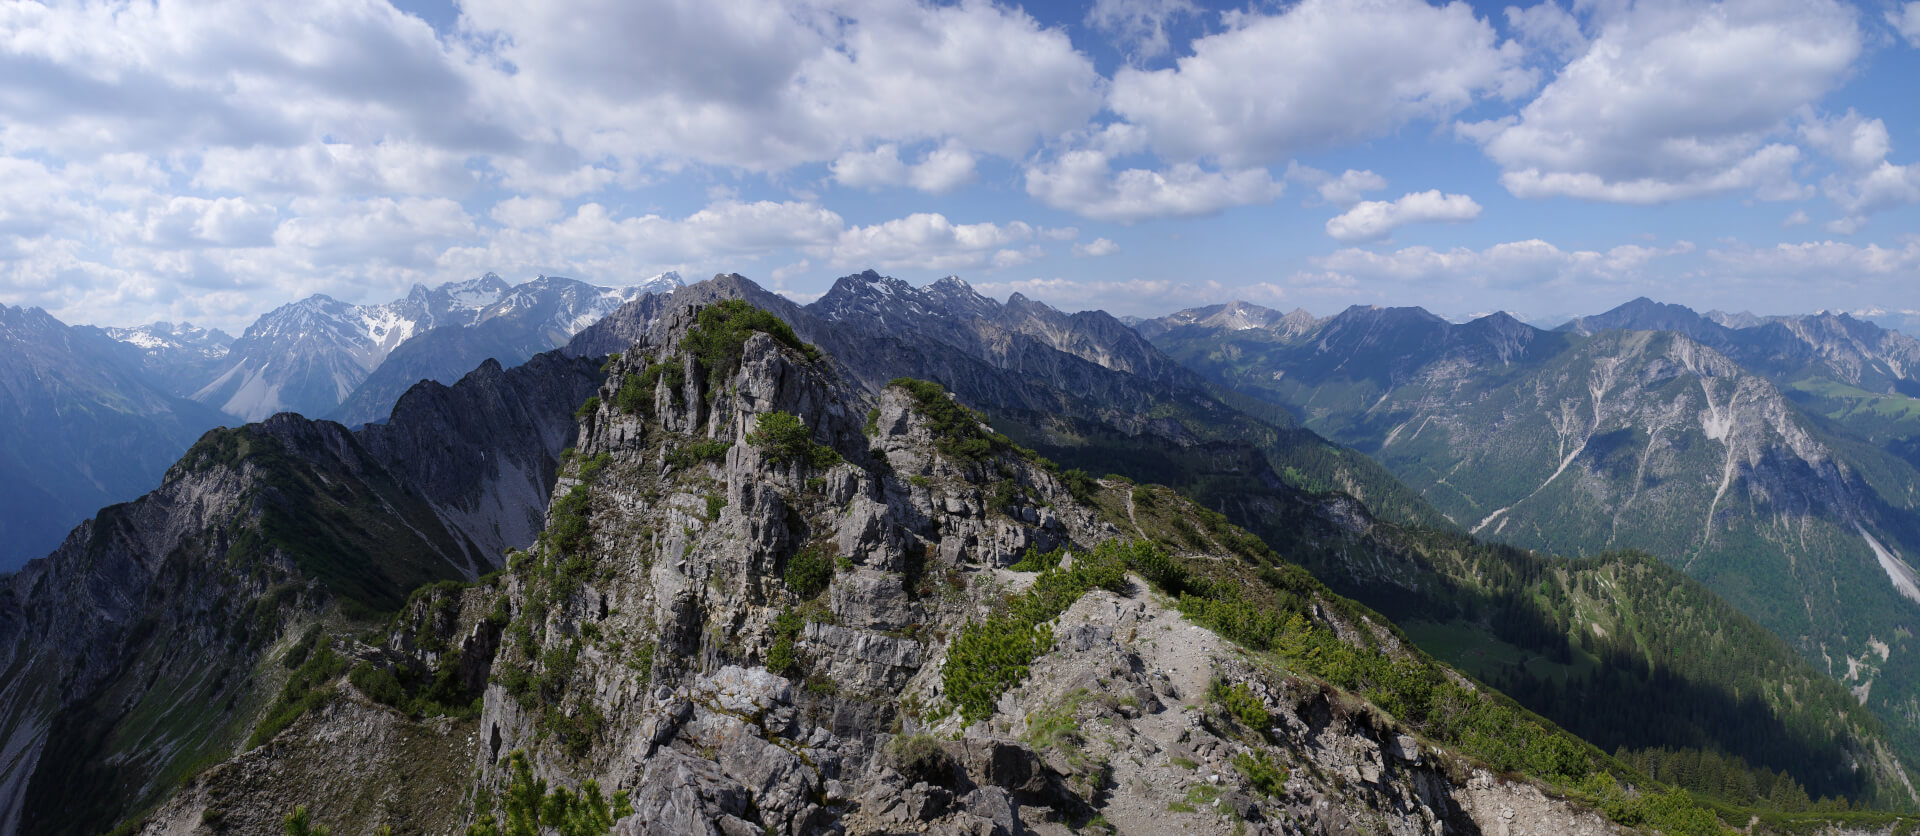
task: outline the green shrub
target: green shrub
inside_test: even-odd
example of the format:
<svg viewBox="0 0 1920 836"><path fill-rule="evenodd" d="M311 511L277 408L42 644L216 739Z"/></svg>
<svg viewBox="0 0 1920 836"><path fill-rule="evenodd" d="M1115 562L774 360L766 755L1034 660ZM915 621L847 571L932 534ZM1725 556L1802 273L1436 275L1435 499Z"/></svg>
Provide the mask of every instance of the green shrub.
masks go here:
<svg viewBox="0 0 1920 836"><path fill-rule="evenodd" d="M363 660L351 670L348 677L350 682L370 698L387 705L398 708L403 707L407 700L406 689L390 670Z"/></svg>
<svg viewBox="0 0 1920 836"><path fill-rule="evenodd" d="M667 459L669 464L676 468L683 468L702 463L724 461L727 452L732 446L731 442L714 439L702 439L678 447L668 453Z"/></svg>
<svg viewBox="0 0 1920 836"><path fill-rule="evenodd" d="M330 830L323 826L313 825L310 820L308 808L301 804L283 819L283 828L286 836L328 836Z"/></svg>
<svg viewBox="0 0 1920 836"><path fill-rule="evenodd" d="M550 516L547 532L550 540L562 553L573 554L582 550L586 544L588 535L587 517L591 500L586 485L576 485L556 503Z"/></svg>
<svg viewBox="0 0 1920 836"><path fill-rule="evenodd" d="M716 492L705 495L705 519L709 522L718 520L722 510L728 503L724 497Z"/></svg>
<svg viewBox="0 0 1920 836"><path fill-rule="evenodd" d="M1285 767L1274 763L1268 753L1260 752L1252 754L1243 752L1235 756L1232 762L1235 768L1257 790L1269 797L1279 797L1285 794L1284 785L1289 776L1289 772Z"/></svg>
<svg viewBox="0 0 1920 836"><path fill-rule="evenodd" d="M1026 491L1023 486L1011 479L1002 479L996 483L989 497L988 504L991 509L1003 510L1016 506L1026 498Z"/></svg>
<svg viewBox="0 0 1920 836"><path fill-rule="evenodd" d="M770 647L766 661L767 669L777 674L788 675L797 672L798 666L795 648L805 621L800 614L789 608L783 610L776 618L773 625L774 642Z"/></svg>
<svg viewBox="0 0 1920 836"><path fill-rule="evenodd" d="M600 398L596 395L586 399L579 408L575 411L574 416L577 419L586 419L596 413L600 404Z"/></svg>
<svg viewBox="0 0 1920 836"><path fill-rule="evenodd" d="M674 362L661 362L648 365L641 373L626 375L616 396L616 404L623 413L639 415L650 412L659 383L664 380L671 398L677 403L680 399L685 379L685 372L682 364Z"/></svg>
<svg viewBox="0 0 1920 836"><path fill-rule="evenodd" d="M309 710L323 704L335 694L331 684L346 668L346 660L336 653L329 642L322 639L298 668L293 671L248 740L247 749L253 749L268 742Z"/></svg>
<svg viewBox="0 0 1920 836"><path fill-rule="evenodd" d="M1084 503L1092 503L1099 490L1098 482L1081 469L1070 469L1060 474L1060 478L1068 492L1074 497Z"/></svg>
<svg viewBox="0 0 1920 836"><path fill-rule="evenodd" d="M788 559L783 578L788 588L801 598L812 598L824 591L832 580L833 564L814 548L810 547L800 551Z"/></svg>
<svg viewBox="0 0 1920 836"><path fill-rule="evenodd" d="M1061 563L1065 553L1064 548L1057 548L1047 552L1041 552L1030 546L1021 559L1009 567L1012 571L1031 572L1038 572L1055 568Z"/></svg>
<svg viewBox="0 0 1920 836"><path fill-rule="evenodd" d="M938 739L930 734L897 735L889 743L886 751L895 769L912 781L923 781L933 784L940 784L951 780L951 761Z"/></svg>
<svg viewBox="0 0 1920 836"><path fill-rule="evenodd" d="M1230 685L1216 678L1209 686L1209 696L1224 707L1229 715L1246 728L1263 736L1273 724L1273 719L1262 702L1244 682L1235 682Z"/></svg>
<svg viewBox="0 0 1920 836"><path fill-rule="evenodd" d="M590 458L580 464L578 472L578 480L592 484L611 462L611 456L607 453L601 453Z"/></svg>
<svg viewBox="0 0 1920 836"><path fill-rule="evenodd" d="M1053 638L1050 629L1015 616L995 615L982 622L966 624L951 642L942 672L945 694L957 705L969 723L991 716L999 696L1025 680L1032 661L1052 648Z"/></svg>
<svg viewBox="0 0 1920 836"><path fill-rule="evenodd" d="M1091 552L1077 556L1073 567L1064 570L1055 565L1043 570L1026 592L1011 601L1006 609L981 622L965 625L949 645L948 656L942 671L943 689L969 723L990 716L1000 694L1024 681L1032 661L1052 648L1053 636L1047 624L1093 588L1124 591L1127 556L1132 547L1117 541L1106 541ZM1036 563L1047 559L1035 556Z"/></svg>
<svg viewBox="0 0 1920 836"><path fill-rule="evenodd" d="M748 443L764 450L770 458L780 462L803 461L817 468L829 467L841 461L839 454L830 448L813 442L805 425L799 417L790 413L776 410L759 416L753 431L746 436Z"/></svg>
<svg viewBox="0 0 1920 836"><path fill-rule="evenodd" d="M652 402L652 390L646 386L640 375L628 373L624 378L621 386L616 394L616 406L623 413L630 415L638 415L647 412Z"/></svg>
<svg viewBox="0 0 1920 836"><path fill-rule="evenodd" d="M516 750L508 758L509 779L502 798L484 803L487 808L499 807L502 815L498 818L490 809L478 816L476 822L465 830L466 836L535 836L552 830L562 836L604 836L610 832L614 822L633 814L627 791L616 792L610 800L603 794L596 780L588 779L577 793L565 788L556 788L549 792L545 781L533 776L530 764L522 751Z"/></svg>
<svg viewBox="0 0 1920 836"><path fill-rule="evenodd" d="M863 429L865 434L870 437L877 435L879 431L878 426L879 409L877 407L869 409Z"/></svg>
<svg viewBox="0 0 1920 836"><path fill-rule="evenodd" d="M696 364L707 377L710 393L723 376L729 374L738 366L746 340L756 331L766 333L782 344L801 354L810 362L817 362L822 355L816 348L799 340L789 325L772 314L752 306L743 300L729 299L706 306L697 313L694 327L689 329L684 344L693 354Z"/></svg>

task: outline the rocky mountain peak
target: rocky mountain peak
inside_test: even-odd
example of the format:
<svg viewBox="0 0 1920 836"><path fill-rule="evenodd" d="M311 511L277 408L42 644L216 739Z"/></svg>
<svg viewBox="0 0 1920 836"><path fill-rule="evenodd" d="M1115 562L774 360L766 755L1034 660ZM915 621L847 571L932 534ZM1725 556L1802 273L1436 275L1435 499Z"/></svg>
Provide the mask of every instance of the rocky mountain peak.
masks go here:
<svg viewBox="0 0 1920 836"><path fill-rule="evenodd" d="M923 293L932 298L941 309L954 316L991 318L998 314L1002 306L996 301L979 293L969 284L957 276L949 275L923 288Z"/></svg>
<svg viewBox="0 0 1920 836"><path fill-rule="evenodd" d="M1559 330L1568 331L1584 336L1606 330L1677 331L1719 346L1728 342L1727 328L1714 322L1683 305L1657 302L1643 295L1601 314L1576 318L1560 326Z"/></svg>

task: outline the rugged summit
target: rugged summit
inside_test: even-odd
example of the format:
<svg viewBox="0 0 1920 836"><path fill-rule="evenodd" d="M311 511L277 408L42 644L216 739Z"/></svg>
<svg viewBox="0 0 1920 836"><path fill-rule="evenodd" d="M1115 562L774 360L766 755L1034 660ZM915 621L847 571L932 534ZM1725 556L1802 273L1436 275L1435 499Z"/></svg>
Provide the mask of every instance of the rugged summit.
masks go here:
<svg viewBox="0 0 1920 836"><path fill-rule="evenodd" d="M1515 771L1587 786L1666 825L1706 812L1621 790L1604 756L1425 660L1365 611L1333 596L1215 517L1197 548L1166 551L1170 518L1209 518L1174 495L1115 482L1075 487L930 384L902 380L869 400L780 322L738 303L665 310L645 339L609 364L607 382L580 412L579 444L556 488L545 534L502 575L465 589L437 588L418 596L380 647L337 639L322 647L346 660L297 698L311 706L265 746L201 774L143 823L146 834L269 829L297 802L317 821L345 832L387 825L432 832L570 823L568 833L1055 833L1100 824L1127 832L1340 832L1362 824L1390 832L1616 832L1616 824ZM454 692L484 682L478 719L405 720L383 705L424 706L423 669ZM347 783L315 773L307 763L327 741L366 770ZM1356 671L1399 679L1369 687L1379 705L1358 697ZM437 795L414 783L446 778Z"/></svg>

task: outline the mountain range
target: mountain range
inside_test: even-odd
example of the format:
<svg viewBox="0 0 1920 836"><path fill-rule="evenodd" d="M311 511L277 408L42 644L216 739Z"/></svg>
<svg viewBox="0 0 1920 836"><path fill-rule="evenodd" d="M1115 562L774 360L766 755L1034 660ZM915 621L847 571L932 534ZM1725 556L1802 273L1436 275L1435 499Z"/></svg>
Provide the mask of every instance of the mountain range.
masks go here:
<svg viewBox="0 0 1920 836"><path fill-rule="evenodd" d="M1865 832L1909 824L1880 811L1916 810L1912 742L1890 711L1907 645L1889 638L1831 670L1768 631L1746 602L1635 550L1564 560L1471 535L1448 500L1314 429L1328 420L1181 355L1197 346L1243 358L1250 339L1327 345L1324 378L1365 368L1505 408L1472 415L1582 415L1564 403L1601 369L1644 380L1600 386L1594 411L1709 393L1731 423L1673 456L1728 438L1794 479L1739 474L1738 502L1824 502L1878 488L1841 455L1901 459L1779 399L1754 418L1736 409L1772 383L1674 331L1541 332L1500 316L1458 327L1406 310L1342 324L1244 306L1128 324L1098 311L1070 315L1021 296L994 302L953 277L920 288L868 271L802 307L733 274L627 303L517 367L490 357L450 386L428 380L405 388L385 420L346 426L289 415L205 435L139 500L102 509L53 553L0 583L0 833L263 832L322 824L338 832L970 832L1160 831L1659 832ZM498 345L481 325L447 329L417 361ZM1842 575L1830 560L1805 567L1874 607L1887 575ZM1901 549L1897 512L1855 510L1863 528ZM1501 390L1522 379L1573 382L1527 401ZM1534 444L1592 445L1598 429L1553 436L1534 427ZM1325 390L1330 406L1376 394L1351 381ZM1701 515L1725 538L1745 522L1711 507Z"/></svg>
<svg viewBox="0 0 1920 836"><path fill-rule="evenodd" d="M556 347L628 300L680 287L677 274L665 274L631 287L610 290L558 277L543 277L515 286L489 275L432 289L417 285L405 299L382 305L356 306L318 295L268 312L236 340L219 331L165 322L132 328L69 326L36 309L0 309L0 338L12 349L0 358L0 375L8 380L0 407L11 418L0 429L0 473L7 499L0 513L0 572L49 553L73 527L100 507L134 498L157 484L162 474L204 431L289 411L357 426L383 420L402 393L421 380L451 383L490 358L509 367Z"/></svg>
<svg viewBox="0 0 1920 836"><path fill-rule="evenodd" d="M1843 389L1885 404L1920 406L1906 393L1914 340L1846 316L1777 317L1732 328L1684 308L1641 300L1545 332L1500 313L1457 326L1417 308L1354 308L1325 319L1251 311L1247 304L1182 312L1141 327L1157 344L1218 383L1293 409L1306 425L1373 456L1463 529L1482 536L1569 556L1631 548L1662 556L1798 647L1813 664L1847 683L1912 746L1920 665L1909 639L1920 596L1910 560L1920 552L1916 512L1920 474L1900 452L1904 429L1870 438L1855 410L1835 408L1828 393Z"/></svg>
<svg viewBox="0 0 1920 836"><path fill-rule="evenodd" d="M1654 645L1713 650L1729 670L1661 668L1650 684L1673 702L1645 713L1638 747L1615 758L1426 655L1377 613L1336 595L1254 535L1171 489L1063 467L1001 433L1013 429L1069 454L1096 428L1106 460L1132 467L1171 447L1161 469L1241 467L1268 505L1298 523L1286 545L1429 572L1432 608L1453 572L1435 558L1449 531L1376 518L1354 495L1278 474L1298 462L1334 479L1347 458L1198 437L1181 423L1199 415L1255 425L1110 316L1066 315L1024 300L989 307L958 281L910 294L883 276L860 275L803 309L732 275L626 305L557 351L510 370L490 362L451 387L423 382L403 395L388 421L355 430L289 415L204 437L147 497L103 511L56 552L0 586L0 735L0 832L265 832L289 820L347 831L783 832L1057 832L1065 828L1340 831L1363 821L1394 831L1711 832L1724 817L1648 771L1713 757L1714 797L1794 829L1851 804L1915 805L1901 761L1869 718L1813 709L1848 704L1848 694L1697 587L1680 597L1658 562L1575 567L1576 591L1595 578L1645 593L1586 601L1581 630L1604 609L1619 640L1601 647L1595 669L1643 682ZM956 384L998 399L991 426L939 384L899 375L917 368L956 373ZM1539 559L1458 540L1488 569L1540 575ZM1703 709L1757 681L1739 732ZM1633 618L1669 621L1665 638L1631 641ZM1518 598L1486 586L1478 600L1518 616ZM1143 419L1101 404L1107 396L1160 414Z"/></svg>
<svg viewBox="0 0 1920 836"><path fill-rule="evenodd" d="M266 313L233 342L213 377L192 393L193 398L244 420L257 420L282 411L324 417L343 411L349 420L378 420L400 392L422 377L448 382L486 357L487 350L501 350L513 355L502 362L517 363L538 350L550 350L635 296L670 290L680 285L678 274L666 274L625 289L598 288L569 279L542 277L515 287L491 273L475 279L428 288L417 284L405 298L381 305L351 305L319 294ZM383 374L379 370L390 355L414 340L436 345L404 352L398 367ZM485 327L487 333L476 341L453 336L442 329Z"/></svg>
<svg viewBox="0 0 1920 836"><path fill-rule="evenodd" d="M41 310L0 306L0 510L0 570L10 569L52 550L74 525L101 506L128 499L153 488L162 473L204 432L230 420L216 410L175 394L143 368L150 355L95 328L67 326Z"/></svg>

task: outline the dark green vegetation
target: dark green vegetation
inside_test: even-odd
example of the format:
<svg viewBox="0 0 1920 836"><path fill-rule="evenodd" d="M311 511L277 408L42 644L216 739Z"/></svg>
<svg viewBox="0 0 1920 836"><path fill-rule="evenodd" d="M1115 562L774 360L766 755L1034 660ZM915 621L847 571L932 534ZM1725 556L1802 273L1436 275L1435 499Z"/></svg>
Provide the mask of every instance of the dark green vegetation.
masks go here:
<svg viewBox="0 0 1920 836"><path fill-rule="evenodd" d="M295 649L302 660L294 666L276 699L256 726L247 743L247 748L255 748L268 742L307 711L323 704L335 695L334 682L346 668L346 661L333 650L330 640L314 631ZM296 657L296 652L289 652L287 659L290 663Z"/></svg>
<svg viewBox="0 0 1920 836"><path fill-rule="evenodd" d="M189 450L176 467L196 472L217 466L237 470L244 464L255 477L250 490L259 509L258 521L236 520L228 533L227 562L236 567L266 566L273 551L289 556L302 574L320 581L350 617L362 618L394 613L406 600L410 589L461 574L453 559L462 549L419 494L402 488L385 470L369 464L371 457L356 438L334 424L307 424L296 419L211 431ZM381 555L381 560L366 560L366 555Z"/></svg>
<svg viewBox="0 0 1920 836"><path fill-rule="evenodd" d="M979 622L965 625L951 642L941 676L945 694L971 722L991 715L998 696L1025 680L1032 661L1052 648L1053 635L1045 623L1058 616L1088 591L1097 587L1123 591L1131 546L1109 541L1065 570L1058 568L1059 554L1055 554L1027 592L1008 600L1005 610Z"/></svg>
<svg viewBox="0 0 1920 836"><path fill-rule="evenodd" d="M671 396L678 402L685 382L684 365L672 362L651 363L641 374L626 374L616 396L616 405L621 411L631 415L645 414L652 409L654 393L663 380Z"/></svg>
<svg viewBox="0 0 1920 836"><path fill-rule="evenodd" d="M818 361L821 356L819 350L800 340L785 321L742 300L728 299L703 307L696 316L695 326L687 331L685 346L707 377L707 390L710 396L719 381L738 367L745 341L755 332L766 333L782 344L800 353L810 361Z"/></svg>
<svg viewBox="0 0 1920 836"><path fill-rule="evenodd" d="M313 825L310 820L310 815L307 807L302 805L296 807L294 811L288 814L283 821L283 831L286 836L328 836L330 831L326 827Z"/></svg>
<svg viewBox="0 0 1920 836"><path fill-rule="evenodd" d="M616 792L610 800L602 792L596 781L589 779L577 793L564 787L548 790L547 781L534 777L525 753L516 749L508 758L509 781L502 795L485 803L476 823L466 829L467 836L539 836L550 831L563 836L605 836L611 829L613 822L632 813L626 791Z"/></svg>
<svg viewBox="0 0 1920 836"><path fill-rule="evenodd" d="M682 468L702 463L714 463L724 461L727 452L732 446L731 442L714 439L698 439L673 449L668 456L668 462L676 467Z"/></svg>
<svg viewBox="0 0 1920 836"><path fill-rule="evenodd" d="M1009 449L1013 443L1005 436L984 427L985 418L961 405L938 383L902 377L894 379L888 386L904 390L912 397L916 410L926 418L939 452L951 459L976 462L982 461L995 452Z"/></svg>
<svg viewBox="0 0 1920 836"><path fill-rule="evenodd" d="M1362 534L1340 531L1295 504L1228 505L1260 530L1265 540L1245 537L1220 514L1202 509L1187 514L1165 489L1131 489L1099 500L1118 525L1135 522L1174 550L1224 551L1258 559L1271 544L1288 561L1308 568L1332 588L1394 619L1425 650L1505 691L1517 701L1606 750L1652 747L1711 751L1790 775L1812 794L1901 809L1912 804L1888 769L1852 770L1851 758L1873 759L1855 748L1886 738L1880 722L1853 700L1844 687L1811 667L1790 647L1697 582L1647 556L1624 552L1566 562L1509 546L1483 543L1460 533L1374 523Z"/></svg>
<svg viewBox="0 0 1920 836"><path fill-rule="evenodd" d="M814 468L828 468L842 460L840 455L831 448L812 441L807 428L799 417L787 412L777 410L761 415L756 422L755 429L745 436L748 443L763 450L770 458L783 463L802 462Z"/></svg>
<svg viewBox="0 0 1920 836"><path fill-rule="evenodd" d="M783 578L788 588L801 598L813 598L825 590L831 581L834 567L831 561L816 548L808 547L801 550L787 560Z"/></svg>

